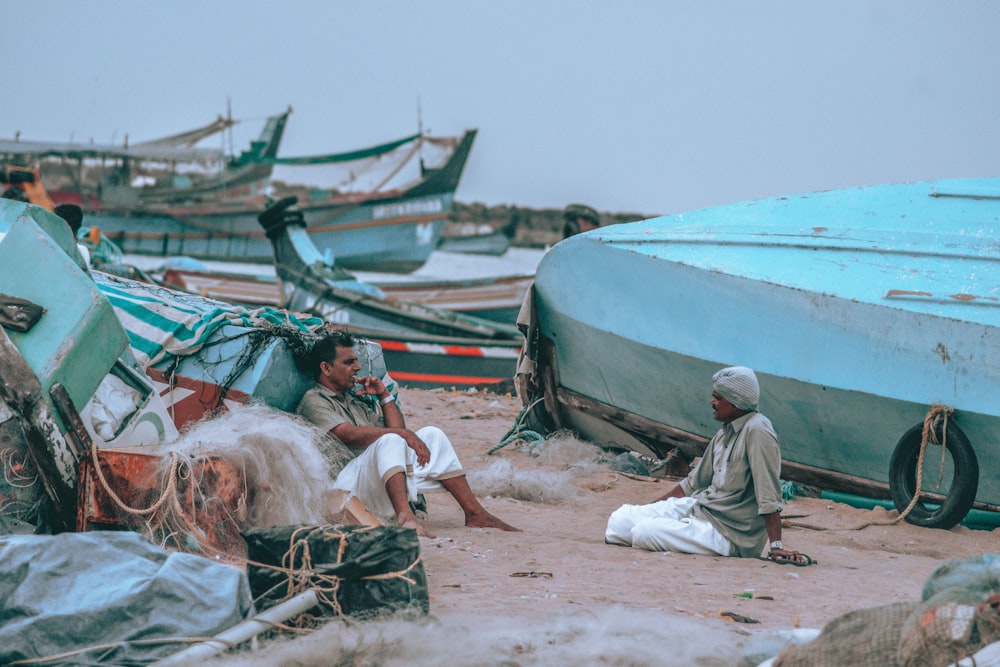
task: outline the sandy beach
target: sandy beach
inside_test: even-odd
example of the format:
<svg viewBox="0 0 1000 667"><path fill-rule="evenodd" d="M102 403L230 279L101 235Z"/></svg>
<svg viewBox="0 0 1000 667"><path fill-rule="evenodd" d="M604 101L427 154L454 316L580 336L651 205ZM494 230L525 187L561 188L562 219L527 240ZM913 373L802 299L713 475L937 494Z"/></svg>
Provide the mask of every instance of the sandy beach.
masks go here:
<svg viewBox="0 0 1000 667"><path fill-rule="evenodd" d="M428 514L421 521L435 539L421 538L422 557L429 584L430 616L426 623L400 622L373 626L332 623L307 637L266 643L256 651L221 658L219 664L408 664L557 665L561 664L718 665L746 664L748 650L778 634L798 628L817 628L847 611L902 601L918 601L926 577L942 562L995 551L995 533L957 527L946 532L893 522L896 511L858 509L819 498L793 498L784 510L784 543L819 561L811 567L780 565L763 560L653 553L603 543L607 515L624 502L649 502L667 491L670 479L632 477L611 471L602 450L564 434L531 449L514 442L489 455L513 425L522 405L517 397L483 392L403 389L400 396L411 427L436 424L448 432L465 464L471 485L490 511L524 531L517 533L465 528L461 511L446 493L428 493Z"/></svg>

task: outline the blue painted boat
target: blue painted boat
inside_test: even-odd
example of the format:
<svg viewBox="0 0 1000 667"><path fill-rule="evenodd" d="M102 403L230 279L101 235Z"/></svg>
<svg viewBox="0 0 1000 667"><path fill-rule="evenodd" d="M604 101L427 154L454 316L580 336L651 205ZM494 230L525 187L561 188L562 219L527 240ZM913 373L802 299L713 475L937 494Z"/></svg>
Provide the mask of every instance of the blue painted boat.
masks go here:
<svg viewBox="0 0 1000 667"><path fill-rule="evenodd" d="M278 157L279 146L290 111L269 118L258 140L238 156L228 157L217 150L194 147L196 143L233 125L232 118L221 118L198 130L127 146L0 140L0 161L40 160L42 174L56 203L76 203L85 210L85 223L99 228L126 253L162 256L189 256L203 259L271 263L271 246L255 220L269 198L295 195L312 222L309 232L320 251L335 256L338 264L346 269L408 274L423 265L437 246L477 131L469 130L459 137L434 137L420 133L359 150L314 156ZM276 177L291 169L292 178L311 168L336 169L345 176L329 188L285 182ZM194 177L193 165L219 164L218 172ZM65 187L67 169L74 174L70 190Z"/></svg>
<svg viewBox="0 0 1000 667"><path fill-rule="evenodd" d="M717 429L709 408L711 374L725 365L754 367L762 387L760 410L774 421L782 447L784 478L834 490L892 499L902 510L916 494L919 500L906 519L922 525L947 527L960 521L970 507L1000 510L1000 403L1000 178L984 178L878 186L774 198L605 227L561 241L540 261L532 300L520 317L528 333L518 384L524 402L540 401L533 414L549 426L571 427L590 439L615 447L690 461ZM946 427L934 427L946 446L930 446L923 462L919 495L917 458L924 420L935 404L955 410Z"/></svg>

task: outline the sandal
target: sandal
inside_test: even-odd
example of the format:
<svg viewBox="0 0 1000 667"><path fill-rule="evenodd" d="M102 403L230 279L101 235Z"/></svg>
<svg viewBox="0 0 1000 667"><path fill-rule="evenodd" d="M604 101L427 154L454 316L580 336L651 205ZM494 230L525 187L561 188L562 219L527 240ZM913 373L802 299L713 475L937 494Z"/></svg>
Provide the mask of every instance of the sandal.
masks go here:
<svg viewBox="0 0 1000 667"><path fill-rule="evenodd" d="M767 556L767 560L780 564L790 564L799 567L806 567L819 562L807 555L797 551L785 551L781 553L774 551L770 551Z"/></svg>

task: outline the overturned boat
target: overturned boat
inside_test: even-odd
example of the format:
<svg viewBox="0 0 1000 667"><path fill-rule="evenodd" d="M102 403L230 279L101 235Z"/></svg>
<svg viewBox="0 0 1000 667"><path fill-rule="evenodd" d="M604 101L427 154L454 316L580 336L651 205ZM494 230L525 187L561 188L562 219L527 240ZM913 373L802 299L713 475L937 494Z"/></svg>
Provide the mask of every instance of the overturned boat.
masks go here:
<svg viewBox="0 0 1000 667"><path fill-rule="evenodd" d="M597 229L560 242L540 262L532 296L520 314L527 341L519 370L518 389L538 420L549 427L571 427L594 441L685 462L699 455L718 426L710 417L710 378L721 366L752 366L761 380L760 410L773 421L782 445L782 478L834 490L893 500L911 523L947 528L961 521L971 507L1000 511L1000 455L995 445L1000 422L1000 262L1000 178L984 178L868 187L754 201Z"/></svg>

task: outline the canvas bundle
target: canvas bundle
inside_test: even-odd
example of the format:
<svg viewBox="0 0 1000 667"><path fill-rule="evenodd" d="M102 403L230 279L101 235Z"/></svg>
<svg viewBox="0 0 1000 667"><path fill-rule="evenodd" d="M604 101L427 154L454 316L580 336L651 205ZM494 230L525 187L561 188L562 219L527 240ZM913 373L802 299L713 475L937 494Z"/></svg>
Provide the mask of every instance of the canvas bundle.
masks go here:
<svg viewBox="0 0 1000 667"><path fill-rule="evenodd" d="M366 527L356 526L283 526L248 530L243 534L248 546L250 586L258 609L264 609L310 588L318 591L323 616L347 616L363 619L403 610L426 615L429 606L426 577L420 555L420 545L415 530L391 526Z"/></svg>
<svg viewBox="0 0 1000 667"><path fill-rule="evenodd" d="M901 667L936 667L953 663L974 653L981 648L1000 639L1000 596L995 596L987 603L979 603L962 590L954 589L943 592L920 604L902 628L897 661Z"/></svg>
<svg viewBox="0 0 1000 667"><path fill-rule="evenodd" d="M817 638L807 644L789 647L775 659L774 667L841 667L848 665L855 667L895 667L901 629L918 604L901 602L887 605L848 612L827 624Z"/></svg>

